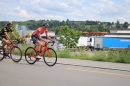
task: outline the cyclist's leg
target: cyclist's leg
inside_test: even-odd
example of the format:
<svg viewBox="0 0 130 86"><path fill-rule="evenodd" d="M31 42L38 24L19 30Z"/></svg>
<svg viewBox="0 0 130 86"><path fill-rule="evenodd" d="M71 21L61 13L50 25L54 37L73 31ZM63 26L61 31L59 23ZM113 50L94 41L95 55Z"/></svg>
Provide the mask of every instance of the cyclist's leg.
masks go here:
<svg viewBox="0 0 130 86"><path fill-rule="evenodd" d="M39 39L37 37L33 36L31 38L33 42L33 44L34 44L38 43L36 41ZM39 45L38 44L38 46L39 46Z"/></svg>
<svg viewBox="0 0 130 86"><path fill-rule="evenodd" d="M11 42L8 40L4 38L2 39L3 45L5 45L10 46Z"/></svg>
<svg viewBox="0 0 130 86"><path fill-rule="evenodd" d="M2 40L2 47L4 51L4 55L6 55L6 51L5 50L6 42L4 37Z"/></svg>
<svg viewBox="0 0 130 86"><path fill-rule="evenodd" d="M38 45L38 51L40 52L43 46L46 46L39 40L36 41L36 42Z"/></svg>
<svg viewBox="0 0 130 86"><path fill-rule="evenodd" d="M5 38L2 39L3 45L2 46L4 50L5 51L5 46L7 47L10 46L10 44L11 42ZM8 53L8 52L5 52L5 53ZM7 45L7 46L6 46Z"/></svg>
<svg viewBox="0 0 130 86"><path fill-rule="evenodd" d="M36 42L38 44L38 49L36 48L37 53L39 53L40 49L39 50L40 46L41 48L39 40L37 37L33 36L31 37L34 45Z"/></svg>
<svg viewBox="0 0 130 86"><path fill-rule="evenodd" d="M43 47L45 52L46 50L47 55L50 57L51 56L50 51L49 51L47 46L44 45L46 44L44 44L39 40L37 40L37 43L39 47L39 48L37 49L42 50Z"/></svg>
<svg viewBox="0 0 130 86"><path fill-rule="evenodd" d="M41 42L42 41L37 40L37 42L39 45L39 50L43 50L42 49L44 45L44 51L46 51L46 52L49 58L50 56L51 58L51 54L50 51L47 46L45 46L46 45Z"/></svg>
<svg viewBox="0 0 130 86"><path fill-rule="evenodd" d="M4 43L7 45L10 45L12 43L10 41L5 38L3 38L2 41Z"/></svg>
<svg viewBox="0 0 130 86"><path fill-rule="evenodd" d="M7 43L6 39L4 38L2 38L2 47L5 51L5 46Z"/></svg>

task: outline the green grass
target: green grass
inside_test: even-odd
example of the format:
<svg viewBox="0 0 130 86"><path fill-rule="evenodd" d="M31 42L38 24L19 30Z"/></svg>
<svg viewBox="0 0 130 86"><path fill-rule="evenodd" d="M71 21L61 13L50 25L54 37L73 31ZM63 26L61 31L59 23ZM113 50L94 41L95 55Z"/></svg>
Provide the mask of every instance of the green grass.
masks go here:
<svg viewBox="0 0 130 86"><path fill-rule="evenodd" d="M74 59L89 60L99 61L110 62L122 63L126 63L130 64L130 52L120 51L122 52L116 51L110 51L106 52L102 51L97 51L99 52L93 53L95 54L91 56L88 54L87 53L84 49L80 48L78 52L70 52L70 51L66 49L61 51L56 51L58 56L58 58L70 58ZM28 47L32 45L24 46L26 45L22 46L19 46L22 51L23 54L23 56L27 47Z"/></svg>
<svg viewBox="0 0 130 86"><path fill-rule="evenodd" d="M122 52L116 51L110 51L108 52L107 61L113 62L124 63L130 63L130 52L120 51Z"/></svg>
<svg viewBox="0 0 130 86"><path fill-rule="evenodd" d="M67 50L63 50L65 51L58 51L57 53L59 58L71 58L75 59L88 60L100 61L109 62L123 63L127 63L130 64L130 52L126 52L120 51L122 52L116 51L112 52L114 51L110 51L106 52L102 51L101 52L99 51L92 56L90 56L84 51L74 52L70 52Z"/></svg>
<svg viewBox="0 0 130 86"><path fill-rule="evenodd" d="M25 51L27 48L33 46L31 45L19 45L20 50L21 49L23 57L25 53Z"/></svg>

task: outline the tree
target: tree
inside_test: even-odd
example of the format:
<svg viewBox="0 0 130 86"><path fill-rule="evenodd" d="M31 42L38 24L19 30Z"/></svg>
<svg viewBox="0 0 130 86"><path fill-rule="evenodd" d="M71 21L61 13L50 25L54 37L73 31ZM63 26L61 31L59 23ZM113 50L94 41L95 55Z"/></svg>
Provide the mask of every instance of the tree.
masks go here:
<svg viewBox="0 0 130 86"><path fill-rule="evenodd" d="M20 37L19 33L17 31L15 26L13 24L12 29L17 38L19 39ZM11 41L12 40L14 40L15 39L13 35L11 34L13 33L9 33Z"/></svg>
<svg viewBox="0 0 130 86"><path fill-rule="evenodd" d="M102 22L101 25L100 23L98 29L99 27L99 31L103 31L104 29Z"/></svg>
<svg viewBox="0 0 130 86"><path fill-rule="evenodd" d="M121 28L120 23L117 19L116 28Z"/></svg>
<svg viewBox="0 0 130 86"><path fill-rule="evenodd" d="M123 28L126 28L124 29L128 28L129 25L128 22L126 22L123 24Z"/></svg>
<svg viewBox="0 0 130 86"><path fill-rule="evenodd" d="M69 48L74 47L75 47L78 42L79 37L82 35L82 32L80 31L68 28L68 26L61 26L61 28L58 34L60 38L59 41L61 43L65 46Z"/></svg>
<svg viewBox="0 0 130 86"><path fill-rule="evenodd" d="M109 26L113 25L109 22L106 24Z"/></svg>

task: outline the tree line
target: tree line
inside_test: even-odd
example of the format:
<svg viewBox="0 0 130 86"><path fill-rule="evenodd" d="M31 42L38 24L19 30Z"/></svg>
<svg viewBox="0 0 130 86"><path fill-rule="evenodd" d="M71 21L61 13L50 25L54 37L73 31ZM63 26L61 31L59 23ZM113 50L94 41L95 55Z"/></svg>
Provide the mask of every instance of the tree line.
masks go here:
<svg viewBox="0 0 130 86"><path fill-rule="evenodd" d="M81 36L83 31L92 31L96 32L100 31L105 32L109 31L109 29L127 29L129 25L129 23L127 22L125 22L122 24L121 25L119 21L115 22L117 23L112 22L108 22L92 21L87 21L89 20L83 21L70 21L68 18L66 21L50 20L41 20L35 21L37 20L20 21L13 21L13 26L12 28L15 33L19 39L20 37L20 36L17 31L16 29L20 28L20 26L24 26L28 28L27 29L31 30L35 30L37 27L41 26L43 22L48 22L49 24L49 31L54 31L59 37L58 41L68 48L76 47L76 45L78 42L79 37ZM0 29L1 29L6 26L6 24L9 22L7 21L0 21ZM13 39L12 35L10 33L11 38ZM14 26L17 25L17 28Z"/></svg>
<svg viewBox="0 0 130 86"><path fill-rule="evenodd" d="M117 22L116 23L112 22L108 22L94 21L88 21L90 20L82 21L72 21L68 19L66 20L61 21L57 20L39 20L35 21L37 20L20 21L12 21L14 25L17 24L20 28L20 26L24 26L28 27L26 28L30 30L34 30L38 27L41 26L43 22L48 22L49 24L49 31L54 31L56 34L57 35L60 30L61 27L64 26L68 26L68 28L74 29L80 31L92 31L99 32L97 31L108 32L110 28L111 29L127 29L129 25L129 23L128 22L120 23L117 19ZM6 26L6 25L8 21L0 21L0 29L1 29Z"/></svg>

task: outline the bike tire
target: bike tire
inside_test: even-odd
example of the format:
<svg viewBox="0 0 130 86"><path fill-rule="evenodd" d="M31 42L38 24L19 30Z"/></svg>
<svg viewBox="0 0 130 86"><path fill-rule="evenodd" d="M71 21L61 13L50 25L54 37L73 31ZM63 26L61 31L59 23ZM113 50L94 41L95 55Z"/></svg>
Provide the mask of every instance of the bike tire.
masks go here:
<svg viewBox="0 0 130 86"><path fill-rule="evenodd" d="M21 61L22 57L22 52L20 48L16 46L14 46L10 51L10 57L14 62L18 62Z"/></svg>
<svg viewBox="0 0 130 86"><path fill-rule="evenodd" d="M33 47L28 47L25 51L25 57L26 61L30 64L34 64L37 60L36 58L33 58L37 56L37 53ZM33 54L34 54L34 55L33 56Z"/></svg>
<svg viewBox="0 0 130 86"><path fill-rule="evenodd" d="M0 60L1 62L4 58L4 50L1 46L0 48Z"/></svg>
<svg viewBox="0 0 130 86"><path fill-rule="evenodd" d="M57 54L54 49L50 48L48 48L48 49L44 51L43 58L46 65L50 66L54 66L56 64L57 60ZM47 54L48 51L50 55Z"/></svg>

